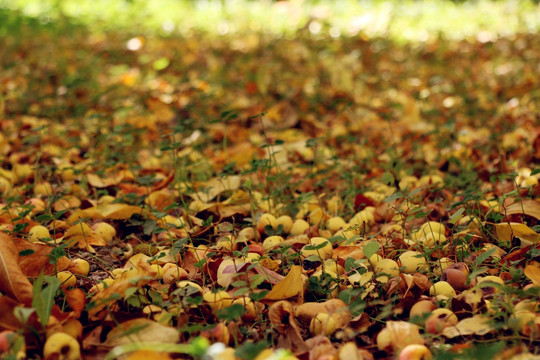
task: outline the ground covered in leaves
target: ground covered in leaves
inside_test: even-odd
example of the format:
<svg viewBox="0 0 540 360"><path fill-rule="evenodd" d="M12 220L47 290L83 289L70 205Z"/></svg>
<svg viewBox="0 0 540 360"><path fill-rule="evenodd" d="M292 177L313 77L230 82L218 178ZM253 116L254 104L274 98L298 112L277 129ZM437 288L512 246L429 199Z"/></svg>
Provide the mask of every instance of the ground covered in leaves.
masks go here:
<svg viewBox="0 0 540 360"><path fill-rule="evenodd" d="M95 34L75 26L62 28L27 21L13 25L10 36L1 37L0 110L0 229L0 307L0 348L4 357L65 359L117 357L166 359L205 356L222 359L289 359L476 358L525 358L539 351L540 220L540 36L527 34L458 41L444 40L402 45L380 38L322 38L301 29L293 39L253 33L232 37L193 36L164 38L124 33Z"/></svg>

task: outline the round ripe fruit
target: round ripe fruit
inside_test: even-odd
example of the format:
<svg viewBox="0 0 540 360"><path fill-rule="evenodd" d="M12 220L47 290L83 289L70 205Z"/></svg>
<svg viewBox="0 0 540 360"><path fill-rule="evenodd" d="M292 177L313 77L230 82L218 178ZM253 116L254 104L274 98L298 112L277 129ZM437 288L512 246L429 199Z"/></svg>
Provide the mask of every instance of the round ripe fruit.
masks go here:
<svg viewBox="0 0 540 360"><path fill-rule="evenodd" d="M423 323L424 321L431 312L435 309L435 305L429 300L420 300L412 306L410 310L409 319L411 320L415 318L419 320Z"/></svg>
<svg viewBox="0 0 540 360"><path fill-rule="evenodd" d="M270 236L264 240L262 246L264 250L267 250L272 249L277 247L284 241L283 237L276 235L272 235L274 236Z"/></svg>
<svg viewBox="0 0 540 360"><path fill-rule="evenodd" d="M165 284L171 284L180 280L188 277L188 273L182 268L175 264L171 264L172 266L168 266L166 270L164 266L163 268L163 272L164 271L162 279ZM165 265L169 265L170 263L169 263Z"/></svg>
<svg viewBox="0 0 540 360"><path fill-rule="evenodd" d="M43 350L43 354L45 359L50 359L77 360L81 359L80 346L76 339L65 333L61 332L57 332L48 337L45 343Z"/></svg>
<svg viewBox="0 0 540 360"><path fill-rule="evenodd" d="M504 285L504 280L502 279L498 276L487 276L483 277L478 277L477 280L477 284L479 285L482 283L487 283L481 286L481 287L485 294L486 293L492 294L499 291L499 289L493 286L486 286L488 282L495 283L495 284Z"/></svg>
<svg viewBox="0 0 540 360"><path fill-rule="evenodd" d="M261 310L262 305L258 303L257 304L253 302L252 301L249 297L242 297L235 299L232 303L233 305L236 304L242 305L244 308L244 312L241 318L245 321L254 321L258 317L261 312L262 308Z"/></svg>
<svg viewBox="0 0 540 360"><path fill-rule="evenodd" d="M311 321L309 327L310 332L313 336L320 335L331 336L337 329L337 323L333 316L327 313L318 313Z"/></svg>
<svg viewBox="0 0 540 360"><path fill-rule="evenodd" d="M289 234L291 230L293 225L293 221L291 217L287 215L282 215L276 219L277 227L282 226L283 230L284 233Z"/></svg>
<svg viewBox="0 0 540 360"><path fill-rule="evenodd" d="M195 288L194 289L199 291L200 294L204 293L202 287L198 284L194 282L186 280L182 280L182 281L177 282L177 286L179 289L187 287Z"/></svg>
<svg viewBox="0 0 540 360"><path fill-rule="evenodd" d="M313 246L317 247L322 246L322 247L316 250L311 250L316 252L314 253L320 255L322 259L326 259L331 258L333 249L331 244L329 240L325 238L321 237L314 237L309 240L310 241L309 245L313 247Z"/></svg>
<svg viewBox="0 0 540 360"><path fill-rule="evenodd" d="M79 320L72 318L68 320L62 325L62 331L74 338L79 340L82 336L83 332L83 326Z"/></svg>
<svg viewBox="0 0 540 360"><path fill-rule="evenodd" d="M274 230L277 226L277 220L274 216L274 215L268 213L264 213L259 219L256 227L258 232L264 235L266 226L270 226Z"/></svg>
<svg viewBox="0 0 540 360"><path fill-rule="evenodd" d="M305 233L309 228L310 226L308 222L302 219L297 219L293 224L291 229L290 231L290 235L295 236L301 235Z"/></svg>
<svg viewBox="0 0 540 360"><path fill-rule="evenodd" d="M389 278L397 277L400 273L399 269L399 265L394 260L390 259L381 259L374 267L374 271L377 277L378 276L377 280L381 282L387 282Z"/></svg>
<svg viewBox="0 0 540 360"><path fill-rule="evenodd" d="M69 271L75 274L83 276L87 276L89 272L90 266L89 264L86 260L78 258L73 260L72 261L69 267Z"/></svg>
<svg viewBox="0 0 540 360"><path fill-rule="evenodd" d="M75 286L76 282L76 278L72 272L68 271L61 271L56 274L56 277L60 280L62 289L63 288L67 288L68 287Z"/></svg>
<svg viewBox="0 0 540 360"><path fill-rule="evenodd" d="M438 308L440 309L435 309L426 321L425 326L427 332L433 334L439 334L447 327L456 325L459 322L456 316L451 310L443 308Z"/></svg>
<svg viewBox="0 0 540 360"><path fill-rule="evenodd" d="M445 269L453 265L454 264L452 260L447 257L441 257L435 264L435 266L433 270L433 273L440 276Z"/></svg>
<svg viewBox="0 0 540 360"><path fill-rule="evenodd" d="M433 221L429 221L421 226L420 230L425 234L440 234L444 235L446 230L444 225L438 222Z"/></svg>
<svg viewBox="0 0 540 360"><path fill-rule="evenodd" d="M429 292L431 296L435 296L442 295L450 299L456 296L456 292L455 291L449 283L445 281L438 281L432 285L429 291Z"/></svg>
<svg viewBox="0 0 540 360"><path fill-rule="evenodd" d="M404 347L402 351L400 352L398 360L429 360L433 359L432 354L428 348L424 345L416 344L411 344Z"/></svg>
<svg viewBox="0 0 540 360"><path fill-rule="evenodd" d="M455 290L461 291L467 288L467 275L460 270L453 268L448 268L443 271L442 275L440 280L448 282Z"/></svg>
<svg viewBox="0 0 540 360"><path fill-rule="evenodd" d="M383 259L380 255L376 254L373 254L369 259L370 264L374 267L375 267L377 263Z"/></svg>
<svg viewBox="0 0 540 360"><path fill-rule="evenodd" d="M104 239L107 244L111 244L116 234L116 232L115 228L111 225L105 222L100 222L93 225L93 230Z"/></svg>
<svg viewBox="0 0 540 360"><path fill-rule="evenodd" d="M203 298L208 304L212 310L214 314L219 310L227 307L232 304L233 298L225 291L221 290L221 291L214 292L208 291L203 294Z"/></svg>
<svg viewBox="0 0 540 360"><path fill-rule="evenodd" d="M29 240L34 243L38 242L47 241L51 239L51 236L49 230L45 227L40 225L36 225L31 228L29 232Z"/></svg>
<svg viewBox="0 0 540 360"><path fill-rule="evenodd" d="M230 252L236 249L237 248L234 237L233 235L227 235L219 238L216 243L216 247L218 250Z"/></svg>
<svg viewBox="0 0 540 360"><path fill-rule="evenodd" d="M425 259L421 253L416 251L406 251L399 256L400 263L404 273L411 274L420 271L427 271L427 263Z"/></svg>
<svg viewBox="0 0 540 360"><path fill-rule="evenodd" d="M158 264L150 264L150 267L155 274L155 277L158 279L162 279L164 272L162 267Z"/></svg>
<svg viewBox="0 0 540 360"><path fill-rule="evenodd" d="M344 219L338 216L329 219L326 223L326 228L334 233L341 229L342 229L347 225Z"/></svg>

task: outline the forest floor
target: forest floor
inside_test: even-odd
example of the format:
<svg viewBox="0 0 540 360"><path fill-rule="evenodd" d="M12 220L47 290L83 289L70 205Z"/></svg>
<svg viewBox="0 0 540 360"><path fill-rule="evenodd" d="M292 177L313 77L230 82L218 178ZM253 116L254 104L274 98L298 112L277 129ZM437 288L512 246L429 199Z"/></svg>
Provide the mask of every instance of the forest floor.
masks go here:
<svg viewBox="0 0 540 360"><path fill-rule="evenodd" d="M210 34L193 30L188 34L162 34L122 29L99 31L81 23L25 16L3 9L0 42L0 292L0 349L2 358L95 359L109 358L318 359L531 359L540 357L540 222L540 37L537 32L513 32L502 35L490 30L456 39L441 33L412 41L360 31L351 37L314 18L284 36L262 31Z"/></svg>

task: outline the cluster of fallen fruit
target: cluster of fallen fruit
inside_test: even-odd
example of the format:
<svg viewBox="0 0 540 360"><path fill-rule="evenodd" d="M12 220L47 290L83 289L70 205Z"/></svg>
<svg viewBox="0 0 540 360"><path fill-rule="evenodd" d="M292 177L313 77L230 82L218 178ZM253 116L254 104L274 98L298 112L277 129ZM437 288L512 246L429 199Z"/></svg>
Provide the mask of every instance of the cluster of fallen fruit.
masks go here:
<svg viewBox="0 0 540 360"><path fill-rule="evenodd" d="M128 288L148 286L162 294L165 305L149 304L142 308L141 314L163 327L177 326L201 320L201 312L206 319L216 316L217 326L199 333L212 341L228 345L241 337L238 326L268 318L276 332L277 346L289 349L296 354L309 354L312 359L371 359L374 345L381 352L398 355L400 359L428 359L432 352L425 346L426 336L454 337L486 334L493 330L490 319L498 310L492 307L492 299L502 295L500 289L509 279L509 274L492 267L470 277L468 264L454 261L457 245L449 239L460 230L461 235L479 236L483 225L475 218L464 216L454 221L452 230L439 221L426 221L413 228L401 226L403 214L388 211L387 205L367 206L347 221L338 216L329 216L339 205L340 199L335 197L326 202L326 209L314 203L306 205L304 218L292 219L288 214L276 217L269 213L260 214L254 227L246 227L235 233L221 233L212 245L186 246L187 252L181 256L168 246L144 252L128 246L121 256L127 260L124 267L111 270L110 275L89 289L92 305L88 310L91 320L109 319L125 305L110 296L116 294L125 295ZM70 318L47 325L48 335L43 348L43 356L47 359L77 359L82 356L79 341L83 336L83 325L78 319ZM399 304L394 304L395 315L408 314L408 320L389 321L375 334L366 331L373 323L365 313L353 317L348 304L337 297L346 289L361 289L356 295L368 304L378 301L380 294L399 296ZM512 329L527 338L534 340L540 336L540 320L537 300L514 298L510 301L514 302ZM88 277L91 265L85 259L73 259L67 268L56 274L64 289L77 287L77 277ZM196 228L194 217L166 215L161 222L172 240L179 238L170 231L188 235ZM91 227L84 223L77 224L89 238L98 237L112 246L117 235L115 227L104 221L97 221ZM247 290L240 290L259 274L271 290L263 297L247 296ZM319 293L315 299L307 291L308 277L318 279L321 283L329 279L325 303ZM46 226L36 225L28 230L28 239L32 242L51 242L51 234ZM476 255L489 251L484 264L499 259L505 251L492 244L485 244ZM220 313L234 305L243 307L239 321L219 321ZM216 358L234 358L234 348L224 347ZM379 222L385 222L377 236L369 237L363 236ZM15 340L14 333L4 332L3 336L4 348ZM365 346L358 346L354 340L360 334L367 334L373 344L364 338ZM215 283L205 283L198 273L201 269ZM251 286L248 295L260 293L265 287ZM266 349L257 359L269 358L274 352ZM124 343L107 336L107 343L111 346ZM127 331L132 325L127 321L119 329ZM170 341L180 341L177 330ZM524 290L537 286L534 279ZM429 274L438 279L432 284ZM341 343L337 348L331 338ZM25 356L22 347L18 357ZM311 296L310 301L304 301L304 296ZM68 229L63 236L75 232ZM305 340L308 332L312 337ZM289 353L288 359L296 358Z"/></svg>

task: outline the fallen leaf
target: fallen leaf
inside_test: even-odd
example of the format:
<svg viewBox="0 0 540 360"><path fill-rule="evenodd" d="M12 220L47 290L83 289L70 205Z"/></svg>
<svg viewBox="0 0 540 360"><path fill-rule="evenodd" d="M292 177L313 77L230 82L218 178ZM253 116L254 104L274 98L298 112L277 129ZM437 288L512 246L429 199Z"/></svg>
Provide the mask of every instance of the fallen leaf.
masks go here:
<svg viewBox="0 0 540 360"><path fill-rule="evenodd" d="M300 328L294 315L294 307L289 301L279 301L270 306L268 315L273 327L278 331L278 347L282 347L287 349L291 349L295 354L303 353L309 350L309 349L302 337Z"/></svg>
<svg viewBox="0 0 540 360"><path fill-rule="evenodd" d="M537 219L540 219L540 202L533 200L528 199L512 204L505 209L507 210L503 213L507 215L518 214L523 214L531 216Z"/></svg>
<svg viewBox="0 0 540 360"><path fill-rule="evenodd" d="M304 283L302 277L302 267L295 265L291 269L285 278L275 285L269 293L265 296L264 300L281 300L290 298L296 296L302 296L304 289Z"/></svg>
<svg viewBox="0 0 540 360"><path fill-rule="evenodd" d="M4 233L0 233L0 289L4 293L12 297L16 300L26 305L31 305L33 297L32 291L33 287L27 277L23 272L19 263L19 257L16 245L11 237Z"/></svg>
<svg viewBox="0 0 540 360"><path fill-rule="evenodd" d="M19 257L19 265L26 276L30 278L38 277L40 273L47 275L51 275L59 271L65 270L71 264L71 260L64 256L63 256L56 260L56 264L52 264L50 261L50 255L54 248L54 247L48 245L36 243L32 243L18 238L16 245L18 253L31 250L31 254Z"/></svg>
<svg viewBox="0 0 540 360"><path fill-rule="evenodd" d="M475 316L461 320L454 326L446 327L443 331L443 335L448 338L453 338L458 336L477 335L484 335L495 329L491 326L491 320L489 317L482 315L475 315Z"/></svg>
<svg viewBox="0 0 540 360"><path fill-rule="evenodd" d="M197 199L205 203L210 201L223 192L238 189L240 186L241 180L240 176L229 176L227 177L219 178L215 178L208 181L203 186L204 190L199 191L192 195L193 199Z"/></svg>
<svg viewBox="0 0 540 360"><path fill-rule="evenodd" d="M539 286L540 284L540 263L535 261L530 263L525 267L524 272L525 276L526 276L532 281L535 286Z"/></svg>
<svg viewBox="0 0 540 360"><path fill-rule="evenodd" d="M135 342L154 343L177 343L180 339L180 333L174 328L162 325L152 320L143 318L138 318L123 322L109 332L105 344L109 346L116 346Z"/></svg>
<svg viewBox="0 0 540 360"><path fill-rule="evenodd" d="M503 242L510 243L513 237L515 237L532 242L536 242L540 241L540 235L526 225L519 223L512 222L508 223L495 224L495 227L497 239Z"/></svg>

